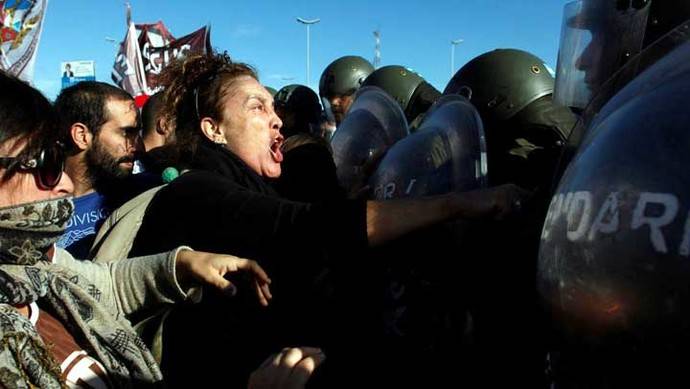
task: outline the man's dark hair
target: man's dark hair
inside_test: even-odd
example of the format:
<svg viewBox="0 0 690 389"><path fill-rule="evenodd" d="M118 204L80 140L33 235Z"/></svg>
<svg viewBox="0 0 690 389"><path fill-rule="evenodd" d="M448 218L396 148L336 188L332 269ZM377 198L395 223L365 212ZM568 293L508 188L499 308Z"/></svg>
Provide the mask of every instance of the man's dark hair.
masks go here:
<svg viewBox="0 0 690 389"><path fill-rule="evenodd" d="M112 99L120 101L133 100L133 97L127 92L117 87L105 83L93 81L84 81L65 89L60 93L55 102L55 107L58 118L58 131L60 138L69 149L73 144L71 138L70 129L74 123L83 123L95 137L103 126L108 120L106 109L106 104L108 100Z"/></svg>
<svg viewBox="0 0 690 389"><path fill-rule="evenodd" d="M157 120L160 116L163 108L163 92L158 92L148 98L141 111L142 127L142 135L144 138L156 130Z"/></svg>

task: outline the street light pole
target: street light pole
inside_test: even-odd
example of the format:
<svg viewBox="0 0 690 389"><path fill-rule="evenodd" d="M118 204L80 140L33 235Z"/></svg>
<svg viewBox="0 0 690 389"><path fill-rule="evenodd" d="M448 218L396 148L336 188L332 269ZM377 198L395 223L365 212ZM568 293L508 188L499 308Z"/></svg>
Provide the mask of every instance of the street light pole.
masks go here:
<svg viewBox="0 0 690 389"><path fill-rule="evenodd" d="M464 41L463 39L456 39L450 41L451 45L451 60L450 75L451 79L454 75L455 69L454 65L455 49L456 46Z"/></svg>
<svg viewBox="0 0 690 389"><path fill-rule="evenodd" d="M307 42L306 65L306 85L309 86L310 84L310 26L319 22L320 20L319 18L308 20L303 18L299 18L295 19L300 23L306 25L307 31Z"/></svg>
<svg viewBox="0 0 690 389"><path fill-rule="evenodd" d="M120 48L120 43L115 39L107 36L103 39L107 42L113 44L113 45L115 48L116 57Z"/></svg>

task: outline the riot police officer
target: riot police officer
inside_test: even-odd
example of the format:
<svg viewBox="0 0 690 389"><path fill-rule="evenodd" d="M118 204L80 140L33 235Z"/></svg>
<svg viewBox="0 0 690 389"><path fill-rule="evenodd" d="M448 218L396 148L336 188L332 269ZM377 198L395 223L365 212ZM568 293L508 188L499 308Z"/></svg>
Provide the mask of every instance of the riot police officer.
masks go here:
<svg viewBox="0 0 690 389"><path fill-rule="evenodd" d="M283 123L281 130L282 135L287 138L299 133L304 133L317 136L320 132L321 107L318 96L312 89L306 86L297 84L291 84L280 89L274 96L274 104L276 112L281 119Z"/></svg>
<svg viewBox="0 0 690 389"><path fill-rule="evenodd" d="M291 200L314 203L331 200L345 196L338 183L331 149L327 140L321 136L320 124L322 111L318 96L312 89L303 85L293 84L281 88L274 97L274 103L276 112L283 122L281 133L286 139L280 150L283 152L282 175L273 182L275 189L283 196Z"/></svg>
<svg viewBox="0 0 690 389"><path fill-rule="evenodd" d="M319 84L319 94L326 109L330 111L336 123L338 127L353 101L353 95L361 86L364 80L374 71L374 67L365 59L359 56L345 56L335 60L326 67L321 76Z"/></svg>
<svg viewBox="0 0 690 389"><path fill-rule="evenodd" d="M690 384L684 365L690 355L690 298L688 258L689 251L688 154L690 113L687 109L687 94L690 89L690 42L690 1L621 1L581 0L566 5L558 74L556 94L573 106L585 107L576 140L570 142L576 151L552 198L542 233L538 269L538 291L551 317L555 331L548 358L553 388L686 387Z"/></svg>
<svg viewBox="0 0 690 389"><path fill-rule="evenodd" d="M449 82L443 94L460 94L466 96L479 110L485 128L488 159L489 181L492 186L498 183L512 182L532 190L541 189L550 190L553 172L568 134L575 122L575 116L566 108L553 103L554 78L544 61L529 52L513 49L497 49L475 57L460 69Z"/></svg>
<svg viewBox="0 0 690 389"><path fill-rule="evenodd" d="M529 203L524 204L523 213L518 220L473 225L472 228L474 247L464 249L465 256L474 255L471 269L474 281L472 288L476 294L472 311L476 324L476 339L480 369L490 369L496 358L490 351L500 347L507 349L502 354L506 366L502 367L515 380L534 387L541 383L543 358L541 319L534 288L538 247L541 227L550 197L552 175L568 132L575 122L573 114L569 109L554 104L552 98L554 79L549 69L540 58L528 52L514 49L498 49L477 56L462 67L449 82L444 91L448 98L459 93L468 98L477 109L483 122L486 139L487 167L490 186L500 182L514 182L533 191L533 197ZM521 317L520 321L511 323L511 330L507 332L502 320L506 317ZM509 260L487 263L483 258L500 258ZM501 379L495 378L492 386L500 386Z"/></svg>

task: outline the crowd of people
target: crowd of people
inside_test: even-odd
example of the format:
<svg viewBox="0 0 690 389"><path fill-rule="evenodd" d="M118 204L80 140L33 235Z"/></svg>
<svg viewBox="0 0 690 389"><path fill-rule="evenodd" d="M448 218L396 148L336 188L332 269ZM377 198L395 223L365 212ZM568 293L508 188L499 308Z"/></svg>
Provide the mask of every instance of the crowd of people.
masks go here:
<svg viewBox="0 0 690 389"><path fill-rule="evenodd" d="M259 388L441 386L496 387L515 384L547 388L611 388L677 382L686 353L690 290L685 285L689 241L684 196L688 188L684 162L688 119L682 98L690 85L687 36L690 2L578 0L566 6L558 69L555 76L539 57L519 49L497 49L478 56L463 66L440 92L411 69L396 64L376 69L363 57L348 55L335 60L322 71L318 94L304 85L289 85L276 91L261 84L256 70L222 52L191 54L168 65L158 79L161 89L139 110L130 94L112 85L90 80L65 88L52 104L36 88L0 71L0 386L9 388L194 386Z"/></svg>

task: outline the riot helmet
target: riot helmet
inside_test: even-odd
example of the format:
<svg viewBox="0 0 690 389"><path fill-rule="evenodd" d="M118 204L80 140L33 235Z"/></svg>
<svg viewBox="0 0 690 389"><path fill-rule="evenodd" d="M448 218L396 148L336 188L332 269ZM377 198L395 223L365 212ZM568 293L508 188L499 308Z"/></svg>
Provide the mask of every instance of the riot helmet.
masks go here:
<svg viewBox="0 0 690 389"><path fill-rule="evenodd" d="M382 89L398 102L411 126L415 119L418 123L423 115L428 109L442 94L428 83L419 74L408 68L397 65L388 65L380 68L373 72L363 83L364 86L375 86Z"/></svg>
<svg viewBox="0 0 690 389"><path fill-rule="evenodd" d="M473 59L457 71L444 90L444 94L458 94L466 96L475 105L482 115L484 121L498 121L507 120L531 103L539 98L553 93L554 85L554 78L551 71L540 58L528 52L515 49L498 49L483 54Z"/></svg>
<svg viewBox="0 0 690 389"><path fill-rule="evenodd" d="M281 88L276 94L274 98L274 103L276 112L283 122L281 133L287 138L298 133L304 133L316 135L320 132L319 128L321 113L321 108L318 97L314 91L308 87L303 85L293 84Z"/></svg>
<svg viewBox="0 0 690 389"><path fill-rule="evenodd" d="M337 124L341 122L344 116L347 112L352 102L353 94L361 87L364 80L374 71L374 67L365 59L359 56L345 56L335 60L326 67L321 76L319 84L319 94L326 109L330 111Z"/></svg>
<svg viewBox="0 0 690 389"><path fill-rule="evenodd" d="M580 118L570 135L556 177L560 177L586 136L602 106L613 96L639 74L670 52L687 41L690 28L690 0L671 1L653 0L615 1L578 0L565 6L555 90L555 100L580 111Z"/></svg>
<svg viewBox="0 0 690 389"><path fill-rule="evenodd" d="M599 95L606 83L616 74L618 87L614 88L607 88L607 96L599 99L598 109L614 94L638 73L635 66L628 66L628 62L635 59L639 53L690 17L690 2L685 0L675 1L653 0L578 0L565 5L559 50L555 94L555 99L560 104L580 109L584 109L594 97ZM628 74L617 74L625 67Z"/></svg>
<svg viewBox="0 0 690 389"><path fill-rule="evenodd" d="M690 89L690 44L686 27L683 34L675 33L659 40L643 52L639 59L651 65L610 99L599 111L555 192L542 231L538 270L538 292L550 312L559 342L553 346L552 375L557 384L567 387L686 387L690 382L683 366L690 355L690 267L687 262L690 251L689 155L686 148L690 143L690 112L687 108L687 94ZM667 53L660 59L656 55L659 49Z"/></svg>
<svg viewBox="0 0 690 389"><path fill-rule="evenodd" d="M575 116L566 108L554 104L552 98L554 79L551 71L540 58L528 52L515 49L498 49L483 54L470 61L456 73L444 90L444 94L460 94L466 96L479 109L485 128L487 145L490 185L496 185L511 182L532 190L543 187L545 191L550 190L553 173L557 165L561 150L575 122Z"/></svg>

